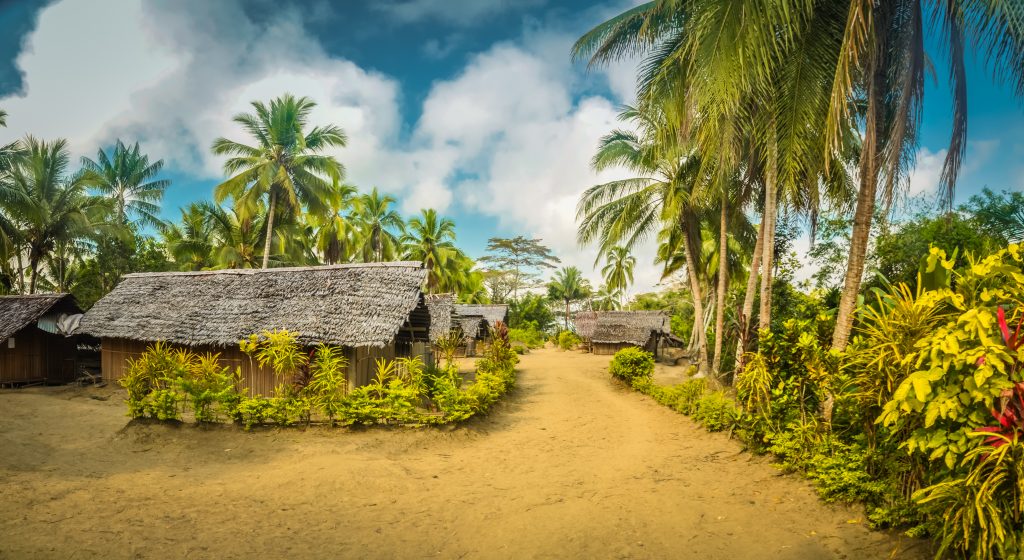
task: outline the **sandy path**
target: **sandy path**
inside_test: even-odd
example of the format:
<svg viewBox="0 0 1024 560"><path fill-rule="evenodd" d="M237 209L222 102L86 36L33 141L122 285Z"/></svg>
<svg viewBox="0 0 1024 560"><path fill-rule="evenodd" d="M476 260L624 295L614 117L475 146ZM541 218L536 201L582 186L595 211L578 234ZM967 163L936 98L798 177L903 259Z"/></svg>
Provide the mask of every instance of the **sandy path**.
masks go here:
<svg viewBox="0 0 1024 560"><path fill-rule="evenodd" d="M454 430L266 430L244 433L235 429L125 425L119 394L104 402L91 397L111 394L111 390L28 390L0 393L0 558L344 558L879 558L924 556L920 544L865 529L859 512L821 505L805 482L780 474L764 461L739 452L741 446L722 435L706 434L685 418L615 384L606 376L607 357L545 350L523 357L519 388L490 416Z"/></svg>

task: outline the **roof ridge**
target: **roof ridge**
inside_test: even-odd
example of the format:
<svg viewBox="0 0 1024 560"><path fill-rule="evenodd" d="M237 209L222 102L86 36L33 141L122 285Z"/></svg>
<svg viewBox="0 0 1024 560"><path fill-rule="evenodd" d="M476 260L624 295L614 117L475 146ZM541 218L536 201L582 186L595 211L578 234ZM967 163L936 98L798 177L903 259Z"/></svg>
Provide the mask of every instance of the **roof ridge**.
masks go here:
<svg viewBox="0 0 1024 560"><path fill-rule="evenodd" d="M67 297L70 293L61 292L59 293L48 293L26 294L16 294L0 295L0 298L13 299L33 299L56 298Z"/></svg>
<svg viewBox="0 0 1024 560"><path fill-rule="evenodd" d="M133 273L125 274L123 278L173 276L239 275L248 275L269 273L302 272L326 270L336 270L366 268L410 268L423 269L423 263L419 261L388 261L389 262L354 263L297 267L282 267L262 269L226 269L199 271L170 271Z"/></svg>

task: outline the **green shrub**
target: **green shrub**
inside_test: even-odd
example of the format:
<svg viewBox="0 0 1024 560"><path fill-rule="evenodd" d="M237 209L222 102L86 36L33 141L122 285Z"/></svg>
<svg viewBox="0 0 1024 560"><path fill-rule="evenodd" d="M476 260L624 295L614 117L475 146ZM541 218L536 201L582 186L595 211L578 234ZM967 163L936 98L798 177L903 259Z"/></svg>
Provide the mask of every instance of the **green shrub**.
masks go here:
<svg viewBox="0 0 1024 560"><path fill-rule="evenodd" d="M609 370L612 375L627 382L632 384L635 380L651 378L653 374L655 362L652 354L635 347L627 347L617 352L611 361Z"/></svg>
<svg viewBox="0 0 1024 560"><path fill-rule="evenodd" d="M521 342L531 349L542 348L547 340L547 336L544 332L537 328L536 323L530 322L526 322L523 327L509 329L509 337L512 342Z"/></svg>
<svg viewBox="0 0 1024 560"><path fill-rule="evenodd" d="M707 430L712 432L733 429L737 424L740 418L740 410L735 402L721 391L715 391L705 395L698 400L693 408L692 417L703 425Z"/></svg>
<svg viewBox="0 0 1024 560"><path fill-rule="evenodd" d="M560 349L565 350L571 350L576 348L583 340L574 332L566 330L558 334L557 344Z"/></svg>

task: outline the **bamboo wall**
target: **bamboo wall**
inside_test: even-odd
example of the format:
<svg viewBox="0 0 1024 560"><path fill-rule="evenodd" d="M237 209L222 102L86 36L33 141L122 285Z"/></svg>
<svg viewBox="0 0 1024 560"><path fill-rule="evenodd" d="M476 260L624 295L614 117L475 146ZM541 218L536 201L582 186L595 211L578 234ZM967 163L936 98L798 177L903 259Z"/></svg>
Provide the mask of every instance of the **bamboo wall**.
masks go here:
<svg viewBox="0 0 1024 560"><path fill-rule="evenodd" d="M0 341L0 384L45 382L50 383L67 383L75 380L77 369L77 339L48 333L37 328L34 324L18 332L10 338L14 340L14 349L9 348L9 339Z"/></svg>
<svg viewBox="0 0 1024 560"><path fill-rule="evenodd" d="M347 376L350 389L365 385L376 376L376 360L381 359L392 360L400 356L420 355L428 365L431 357L429 345L422 343L397 344L381 347L344 348L345 355L349 362ZM240 367L242 371L242 388L251 396L272 396L277 385L282 382L269 367L262 367L254 360L237 348L222 348L210 346L188 347L193 353L219 353L219 362L233 370ZM102 340L101 351L101 367L103 379L109 382L114 382L125 374L127 359L136 359L152 344L147 342L107 338Z"/></svg>

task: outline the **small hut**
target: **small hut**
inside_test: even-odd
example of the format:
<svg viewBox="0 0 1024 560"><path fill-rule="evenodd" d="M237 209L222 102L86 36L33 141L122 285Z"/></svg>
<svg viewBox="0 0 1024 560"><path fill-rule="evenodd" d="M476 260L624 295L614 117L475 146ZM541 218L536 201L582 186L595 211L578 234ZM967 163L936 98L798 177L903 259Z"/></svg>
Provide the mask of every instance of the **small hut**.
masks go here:
<svg viewBox="0 0 1024 560"><path fill-rule="evenodd" d="M39 295L7 296L0 297L0 385L31 383L64 383L74 381L78 373L78 337L74 335L82 312L70 294L43 294Z"/></svg>
<svg viewBox="0 0 1024 560"><path fill-rule="evenodd" d="M483 322L479 326L477 339L485 339L489 329L494 327L498 321L508 324L508 305L502 304L454 304L454 314L458 317L465 317L482 318ZM469 331L463 330L468 334Z"/></svg>
<svg viewBox="0 0 1024 560"><path fill-rule="evenodd" d="M584 340L589 340L593 353L603 355L613 354L625 347L640 347L658 356L660 339L670 332L668 314L662 311L608 311L583 313L576 318L577 332Z"/></svg>
<svg viewBox="0 0 1024 560"><path fill-rule="evenodd" d="M277 383L272 370L260 366L238 349L239 340L266 330L284 329L296 333L300 344L310 348L321 343L341 347L349 361L349 387L363 386L373 378L376 360L418 355L431 362L430 336L432 321L427 299L420 290L427 273L419 261L309 267L128 274L112 292L95 304L82 320L81 331L100 338L103 379L116 380L124 374L127 359L137 357L157 340L203 353L219 353L221 364L241 368L244 386L251 395L270 395Z"/></svg>
<svg viewBox="0 0 1024 560"><path fill-rule="evenodd" d="M435 343L440 339L447 335L456 326L453 322L453 314L454 294L433 294L424 296L431 320L429 334L429 339L431 343Z"/></svg>

